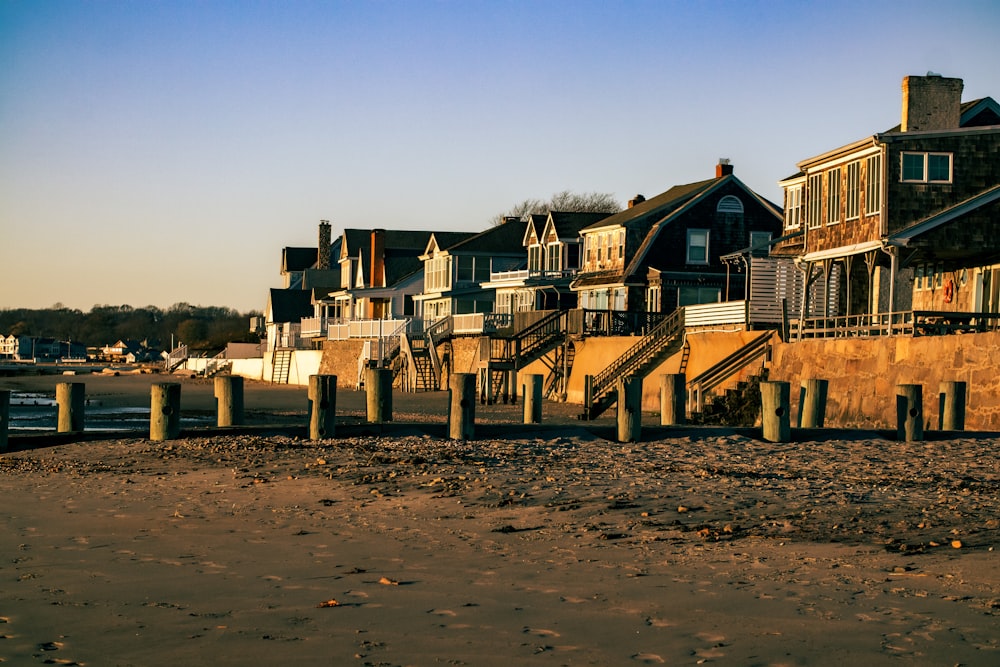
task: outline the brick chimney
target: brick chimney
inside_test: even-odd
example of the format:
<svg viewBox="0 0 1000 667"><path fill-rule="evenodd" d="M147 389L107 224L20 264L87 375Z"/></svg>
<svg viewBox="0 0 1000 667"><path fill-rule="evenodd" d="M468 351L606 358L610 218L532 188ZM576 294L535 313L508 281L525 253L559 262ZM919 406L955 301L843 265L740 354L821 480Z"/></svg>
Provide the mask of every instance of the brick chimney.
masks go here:
<svg viewBox="0 0 1000 667"><path fill-rule="evenodd" d="M318 249L316 269L327 270L331 268L331 224L326 220L321 220L319 226Z"/></svg>
<svg viewBox="0 0 1000 667"><path fill-rule="evenodd" d="M628 200L628 208L630 209L637 205L647 200L642 194L637 194L633 199Z"/></svg>
<svg viewBox="0 0 1000 667"><path fill-rule="evenodd" d="M726 158L720 158L718 163L716 166L716 178L721 178L724 176L733 174L733 165L730 164L730 159Z"/></svg>
<svg viewBox="0 0 1000 667"><path fill-rule="evenodd" d="M902 81L902 113L901 128L903 132L926 130L945 130L958 128L960 124L961 108L961 96L963 88L963 80L958 78L947 78L937 74L929 73L925 76L905 76Z"/></svg>
<svg viewBox="0 0 1000 667"><path fill-rule="evenodd" d="M373 229L371 233L370 287L385 287L385 230L379 229Z"/></svg>

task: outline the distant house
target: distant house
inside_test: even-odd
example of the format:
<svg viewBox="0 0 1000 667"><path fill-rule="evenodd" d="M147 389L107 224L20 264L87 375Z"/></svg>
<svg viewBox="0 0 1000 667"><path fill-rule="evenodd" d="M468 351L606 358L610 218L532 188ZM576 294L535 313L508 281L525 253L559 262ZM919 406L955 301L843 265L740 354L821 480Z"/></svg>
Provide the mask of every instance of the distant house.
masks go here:
<svg viewBox="0 0 1000 667"><path fill-rule="evenodd" d="M424 284L423 263L420 258L433 234L449 245L473 235L470 233L372 229L345 229L340 239L338 260L340 281L337 287L327 292L319 301L330 321L342 322L351 320L407 318L415 315L414 297L422 292Z"/></svg>
<svg viewBox="0 0 1000 667"><path fill-rule="evenodd" d="M452 315L493 312L496 295L495 290L483 286L491 279L491 272L495 266L511 267L522 261L524 256L523 242L527 223L519 219L509 218L502 223L477 234L467 236L455 242L453 236L433 233L420 259L424 262L424 290L413 298L424 320L433 320Z"/></svg>
<svg viewBox="0 0 1000 667"><path fill-rule="evenodd" d="M1000 105L990 97L961 103L963 80L930 74L903 78L902 122L898 126L799 162L798 172L780 182L785 196L784 232L793 237L775 245L774 253L794 257L809 282L820 288L806 292L797 307L800 315L836 316L913 310L991 312L1000 310Z"/></svg>
<svg viewBox="0 0 1000 667"><path fill-rule="evenodd" d="M144 360L148 355L143 344L139 341L128 339L119 339L115 343L103 346L100 350L102 358L110 361L126 363L132 363L136 361Z"/></svg>
<svg viewBox="0 0 1000 667"><path fill-rule="evenodd" d="M582 256L580 230L608 217L610 213L566 212L551 211L547 214L532 214L527 217L527 225L522 243L526 253L513 267L495 261L489 284L483 285L496 291L494 312L510 314L538 310L562 310L577 307L577 294L570 289L570 284L580 269Z"/></svg>
<svg viewBox="0 0 1000 667"><path fill-rule="evenodd" d="M719 257L748 246L766 247L781 231L782 216L779 209L733 175L733 167L726 160L717 165L715 178L677 186L649 199L637 195L624 211L604 218L582 229L583 257L581 268L570 288L579 295L578 306L584 309L643 312L670 312L679 306L716 302L723 299L727 281L727 271ZM739 282L727 298L742 299Z"/></svg>

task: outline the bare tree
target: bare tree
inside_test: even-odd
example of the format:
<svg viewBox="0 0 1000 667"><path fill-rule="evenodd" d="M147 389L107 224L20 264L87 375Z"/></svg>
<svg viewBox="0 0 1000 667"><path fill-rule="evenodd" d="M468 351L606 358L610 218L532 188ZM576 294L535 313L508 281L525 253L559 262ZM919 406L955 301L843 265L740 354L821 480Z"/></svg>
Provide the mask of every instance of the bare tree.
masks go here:
<svg viewBox="0 0 1000 667"><path fill-rule="evenodd" d="M592 192L588 193L574 193L568 190L554 193L548 200L534 199L526 199L513 206L505 212L493 216L490 220L490 224L494 226L500 224L509 217L522 218L531 214L543 214L551 211L574 212L588 212L615 213L621 211L622 207L612 194Z"/></svg>

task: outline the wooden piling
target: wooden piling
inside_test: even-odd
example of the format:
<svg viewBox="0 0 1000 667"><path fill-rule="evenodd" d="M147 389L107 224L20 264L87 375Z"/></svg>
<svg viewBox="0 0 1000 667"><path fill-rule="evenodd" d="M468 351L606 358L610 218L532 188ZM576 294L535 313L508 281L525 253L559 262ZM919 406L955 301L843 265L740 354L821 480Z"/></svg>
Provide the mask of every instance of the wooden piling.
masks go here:
<svg viewBox="0 0 1000 667"><path fill-rule="evenodd" d="M542 392L543 376L539 374L528 374L524 376L524 384L522 388L523 412L523 424L540 424L542 420Z"/></svg>
<svg viewBox="0 0 1000 667"><path fill-rule="evenodd" d="M508 370L507 374L505 396L504 402L506 403L509 399L510 404L516 405L517 401L517 370Z"/></svg>
<svg viewBox="0 0 1000 667"><path fill-rule="evenodd" d="M910 442L923 440L923 419L922 396L922 385L916 384L901 384L896 387L897 421L897 440Z"/></svg>
<svg viewBox="0 0 1000 667"><path fill-rule="evenodd" d="M371 423L383 423L392 421L392 369L368 368L366 372L365 385L366 392L367 420Z"/></svg>
<svg viewBox="0 0 1000 667"><path fill-rule="evenodd" d="M617 385L617 436L619 442L638 442L641 432L642 377L628 377L619 379Z"/></svg>
<svg viewBox="0 0 1000 667"><path fill-rule="evenodd" d="M950 381L940 382L939 389L939 426L940 430L957 431L963 431L965 427L966 397L967 387L966 382Z"/></svg>
<svg viewBox="0 0 1000 667"><path fill-rule="evenodd" d="M239 376L219 376L214 379L214 395L217 401L217 425L221 427L240 425L244 424L244 387L243 378Z"/></svg>
<svg viewBox="0 0 1000 667"><path fill-rule="evenodd" d="M450 384L449 438L455 440L467 440L474 437L475 408L476 398L476 375L471 373L455 373L450 378Z"/></svg>
<svg viewBox="0 0 1000 667"><path fill-rule="evenodd" d="M788 442L791 438L790 415L790 384L786 382L761 382L760 386L762 406L762 435L764 440L772 442Z"/></svg>
<svg viewBox="0 0 1000 667"><path fill-rule="evenodd" d="M63 433L70 432L82 432L85 427L85 384L80 382L65 382L56 384L56 400L58 407L57 432Z"/></svg>
<svg viewBox="0 0 1000 667"><path fill-rule="evenodd" d="M12 392L9 390L0 390L0 452L4 452L8 450L8 437L10 417L10 400Z"/></svg>
<svg viewBox="0 0 1000 667"><path fill-rule="evenodd" d="M590 420L590 412L593 407L594 400L593 393L593 389L594 375L584 375L584 402L583 402L585 419Z"/></svg>
<svg viewBox="0 0 1000 667"><path fill-rule="evenodd" d="M151 385L150 439L156 441L168 440L177 438L180 433L180 407L181 387L180 383L162 383Z"/></svg>
<svg viewBox="0 0 1000 667"><path fill-rule="evenodd" d="M660 397L660 406L661 410L660 425L682 425L686 423L686 377L684 373L678 374L661 374Z"/></svg>
<svg viewBox="0 0 1000 667"><path fill-rule="evenodd" d="M337 376L331 375L310 375L307 396L308 396L310 419L309 431L311 440L329 439L335 437L336 427L336 400Z"/></svg>
<svg viewBox="0 0 1000 667"><path fill-rule="evenodd" d="M798 426L804 428L823 428L825 421L825 416L828 388L828 381L821 379L808 379L802 381L800 392Z"/></svg>

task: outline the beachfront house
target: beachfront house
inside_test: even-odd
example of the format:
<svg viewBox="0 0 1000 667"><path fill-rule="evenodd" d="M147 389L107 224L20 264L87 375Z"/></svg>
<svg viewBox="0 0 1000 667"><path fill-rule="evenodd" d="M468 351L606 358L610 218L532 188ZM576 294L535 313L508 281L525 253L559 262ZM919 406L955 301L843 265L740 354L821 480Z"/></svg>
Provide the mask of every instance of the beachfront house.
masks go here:
<svg viewBox="0 0 1000 667"><path fill-rule="evenodd" d="M483 287L495 290L496 296L494 312L504 314L545 310L563 310L577 307L577 294L570 289L570 283L580 269L582 254L580 230L609 216L609 213L551 211L546 214L531 214L525 217L526 229L522 243L526 253L514 267L508 268L497 262L491 272L489 281Z"/></svg>
<svg viewBox="0 0 1000 667"><path fill-rule="evenodd" d="M779 209L747 186L734 175L732 165L725 159L716 166L715 178L677 186L649 199L637 195L624 211L604 218L582 229L583 249L582 265L570 288L578 294L578 306L588 310L670 313L679 306L717 302L727 296L731 299L742 299L739 283L726 295L727 270L719 257L748 246L765 247L780 234L782 217Z"/></svg>
<svg viewBox="0 0 1000 667"><path fill-rule="evenodd" d="M853 316L901 311L964 312L1000 312L1000 104L988 97L962 103L963 80L930 74L902 79L902 116L900 125L799 162L797 173L781 181L785 202L784 231L790 238L775 245L774 254L794 257L807 281L820 289L805 290L795 309L803 319L811 314L828 318L845 317L844 326Z"/></svg>
<svg viewBox="0 0 1000 667"><path fill-rule="evenodd" d="M494 270L510 270L524 260L523 242L527 223L519 218L507 218L503 223L451 243L452 236L434 233L420 258L424 263L424 291L414 297L418 312L426 323L450 316L493 313L497 291L486 286Z"/></svg>

